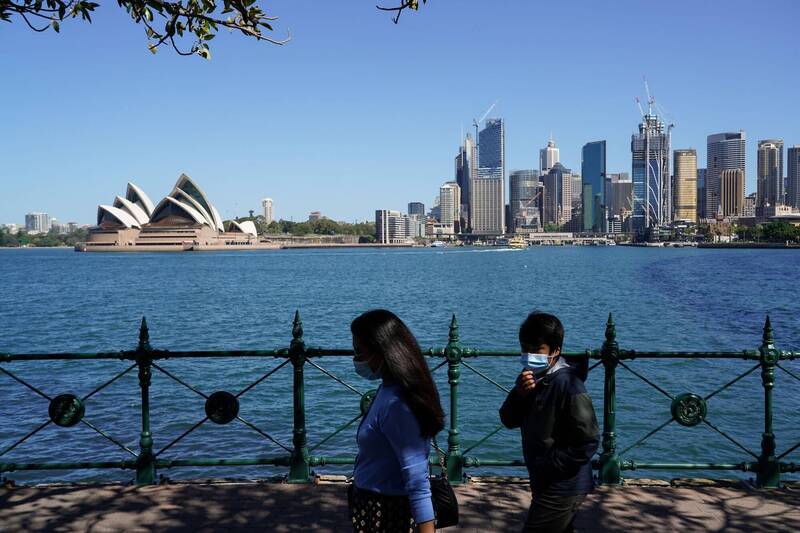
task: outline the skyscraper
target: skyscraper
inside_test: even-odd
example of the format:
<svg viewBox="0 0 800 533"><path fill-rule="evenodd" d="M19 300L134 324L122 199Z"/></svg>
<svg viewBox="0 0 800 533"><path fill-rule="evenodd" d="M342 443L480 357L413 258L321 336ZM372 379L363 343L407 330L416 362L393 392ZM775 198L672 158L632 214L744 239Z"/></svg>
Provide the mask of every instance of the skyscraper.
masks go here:
<svg viewBox="0 0 800 533"><path fill-rule="evenodd" d="M705 181L706 195L705 212L708 219L717 216L721 199L720 194L720 180L722 171L730 169L740 169L745 176L745 163L746 145L745 132L741 130L735 133L729 132L715 134L707 136L707 161Z"/></svg>
<svg viewBox="0 0 800 533"><path fill-rule="evenodd" d="M577 173L571 173L571 201L572 217L580 215L582 204L582 178L580 174L576 172Z"/></svg>
<svg viewBox="0 0 800 533"><path fill-rule="evenodd" d="M513 233L518 232L520 226L538 226L539 221L538 208L538 200L541 189L537 170L517 170L510 173L509 229Z"/></svg>
<svg viewBox="0 0 800 533"><path fill-rule="evenodd" d="M478 168L477 175L470 184L470 222L473 233L480 235L499 235L504 233L505 227L505 216L504 177L505 173L504 132L504 124L503 119L486 119L484 129L478 134Z"/></svg>
<svg viewBox="0 0 800 533"><path fill-rule="evenodd" d="M455 161L455 180L461 189L461 218L467 223L469 219L469 207L471 195L470 186L471 180L477 177L477 155L476 146L469 132L465 138L462 146L459 147L459 151Z"/></svg>
<svg viewBox="0 0 800 533"><path fill-rule="evenodd" d="M411 215L423 216L424 218L425 212L425 205L421 202L410 202L408 205L408 215L413 216Z"/></svg>
<svg viewBox="0 0 800 533"><path fill-rule="evenodd" d="M608 214L609 218L614 217L619 217L621 221L626 220L632 214L633 196L633 184L628 173L611 173L607 175L605 194Z"/></svg>
<svg viewBox="0 0 800 533"><path fill-rule="evenodd" d="M706 205L707 196L706 191L706 168L697 168L697 209L698 221L709 217L708 216Z"/></svg>
<svg viewBox="0 0 800 533"><path fill-rule="evenodd" d="M605 230L605 204L606 150L606 140L588 142L583 146L582 153L581 173L582 177L582 196L583 230L601 232Z"/></svg>
<svg viewBox="0 0 800 533"><path fill-rule="evenodd" d="M270 198L263 198L261 203L263 210L263 216L266 224L270 224L274 220L273 207L273 200Z"/></svg>
<svg viewBox="0 0 800 533"><path fill-rule="evenodd" d="M546 147L540 150L539 165L539 172L541 176L545 175L556 163L560 162L559 151L551 135Z"/></svg>
<svg viewBox="0 0 800 533"><path fill-rule="evenodd" d="M787 149L787 175L788 179L787 188L787 203L796 209L800 209L800 145L796 145Z"/></svg>
<svg viewBox="0 0 800 533"><path fill-rule="evenodd" d="M636 231L642 232L650 228L665 225L671 222L672 208L671 181L669 167L670 139L669 128L666 132L662 119L651 110L642 117L643 121L639 125L639 133L631 136L633 195L633 226Z"/></svg>
<svg viewBox="0 0 800 533"><path fill-rule="evenodd" d="M461 195L461 190L458 184L454 180L443 184L440 188L439 200L440 214L440 222L444 224L452 224L455 232L460 231L459 225L460 217Z"/></svg>
<svg viewBox="0 0 800 533"><path fill-rule="evenodd" d="M758 207L773 206L780 204L785 204L785 195L783 179L783 139L778 139L759 140L757 154L757 198L756 202Z"/></svg>
<svg viewBox="0 0 800 533"><path fill-rule="evenodd" d="M674 188L673 199L675 219L692 222L697 222L697 156L695 148L674 150L673 155Z"/></svg>
<svg viewBox="0 0 800 533"><path fill-rule="evenodd" d="M744 185L744 172L740 169L726 169L721 172L720 179L720 205L718 209L721 213L723 217L733 216L738 217L742 216L744 212L745 190Z"/></svg>
<svg viewBox="0 0 800 533"><path fill-rule="evenodd" d="M554 165L543 178L544 186L544 224L556 224L560 226L569 222L571 218L572 212L571 197L572 199L572 175L571 170L566 168L560 163L555 163Z"/></svg>

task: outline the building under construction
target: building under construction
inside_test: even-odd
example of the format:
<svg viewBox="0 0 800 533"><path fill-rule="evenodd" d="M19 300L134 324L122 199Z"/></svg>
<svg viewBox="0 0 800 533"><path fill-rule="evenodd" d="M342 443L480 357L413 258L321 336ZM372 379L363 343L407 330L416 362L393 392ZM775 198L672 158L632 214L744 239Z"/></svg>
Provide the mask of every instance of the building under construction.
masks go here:
<svg viewBox="0 0 800 533"><path fill-rule="evenodd" d="M659 227L669 225L672 221L672 190L670 174L671 129L673 125L666 126L660 113L655 112L655 100L648 94L648 109L646 114L640 106L642 117L638 134L632 135L631 146L632 160L633 202L632 222L634 231L641 235L657 233Z"/></svg>

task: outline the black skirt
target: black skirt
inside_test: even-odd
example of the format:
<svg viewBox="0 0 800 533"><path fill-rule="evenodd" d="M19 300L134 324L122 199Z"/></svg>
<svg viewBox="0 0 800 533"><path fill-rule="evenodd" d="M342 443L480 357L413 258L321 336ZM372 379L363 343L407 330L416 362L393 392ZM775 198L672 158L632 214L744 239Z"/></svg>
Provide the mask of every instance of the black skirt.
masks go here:
<svg viewBox="0 0 800 533"><path fill-rule="evenodd" d="M358 488L352 483L348 488L348 501L354 533L407 533L415 530L415 525L411 513L410 506L407 496L390 496Z"/></svg>

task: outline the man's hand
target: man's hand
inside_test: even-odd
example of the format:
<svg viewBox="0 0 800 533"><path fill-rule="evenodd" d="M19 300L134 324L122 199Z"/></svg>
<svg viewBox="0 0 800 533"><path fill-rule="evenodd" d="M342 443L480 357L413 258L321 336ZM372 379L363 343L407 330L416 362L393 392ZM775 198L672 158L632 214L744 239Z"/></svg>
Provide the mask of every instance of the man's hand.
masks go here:
<svg viewBox="0 0 800 533"><path fill-rule="evenodd" d="M523 370L519 375L516 380L515 389L518 395L523 396L527 396L535 387L534 373L530 370Z"/></svg>

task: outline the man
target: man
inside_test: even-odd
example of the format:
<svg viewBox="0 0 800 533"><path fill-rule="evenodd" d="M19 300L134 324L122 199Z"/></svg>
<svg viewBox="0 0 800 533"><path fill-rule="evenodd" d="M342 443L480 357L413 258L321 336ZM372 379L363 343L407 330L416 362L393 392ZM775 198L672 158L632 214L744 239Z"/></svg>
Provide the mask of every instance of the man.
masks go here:
<svg viewBox="0 0 800 533"><path fill-rule="evenodd" d="M598 447L599 431L592 403L584 384L585 372L573 367L560 356L564 334L563 326L556 316L534 311L526 318L519 330L522 371L500 410L501 421L508 428L521 428L523 453L530 477L532 501L523 531L552 532L573 532L575 513L585 497L593 488L591 459Z"/></svg>

